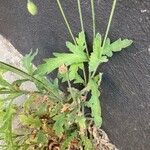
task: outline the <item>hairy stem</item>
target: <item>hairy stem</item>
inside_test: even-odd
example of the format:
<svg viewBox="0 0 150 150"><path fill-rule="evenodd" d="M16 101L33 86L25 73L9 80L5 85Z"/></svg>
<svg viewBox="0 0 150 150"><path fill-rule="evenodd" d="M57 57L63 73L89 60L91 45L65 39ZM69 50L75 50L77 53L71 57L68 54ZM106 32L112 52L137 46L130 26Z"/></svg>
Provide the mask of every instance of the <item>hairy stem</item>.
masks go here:
<svg viewBox="0 0 150 150"><path fill-rule="evenodd" d="M106 31L104 38L103 45L102 46L102 50L100 52L100 57L102 55L105 44L107 38L110 28L110 27L114 13L116 5L117 0L113 0L112 8L111 11L108 23ZM96 68L91 77L92 78L93 78L97 70L97 68Z"/></svg>
<svg viewBox="0 0 150 150"><path fill-rule="evenodd" d="M68 72L66 73L67 81L68 85L71 96L74 101L76 100L72 91L71 83L70 82L69 77L69 73Z"/></svg>
<svg viewBox="0 0 150 150"><path fill-rule="evenodd" d="M84 33L85 33L83 22L83 20L81 8L81 1L79 0L77 0L78 6L79 15L80 19L81 28ZM85 38L86 51L88 59L89 57L89 52L88 51L86 39Z"/></svg>
<svg viewBox="0 0 150 150"><path fill-rule="evenodd" d="M60 0L57 0L57 4L58 4L60 10L65 22L69 32L75 44L76 44L76 41L71 29L71 28L67 19L64 13L64 11L60 2Z"/></svg>
<svg viewBox="0 0 150 150"><path fill-rule="evenodd" d="M91 0L91 3L92 15L93 29L93 39L95 37L96 31L95 19L95 15L94 4L94 0Z"/></svg>
<svg viewBox="0 0 150 150"><path fill-rule="evenodd" d="M87 83L87 79L85 69L85 67L83 67L83 74L85 82L85 86Z"/></svg>
<svg viewBox="0 0 150 150"><path fill-rule="evenodd" d="M79 0L77 0L78 6L79 16L80 18L81 30L85 33L83 22L83 20L81 8L81 1ZM85 66L83 69L83 74L85 82L85 86L87 83L87 79L85 70ZM86 39L85 38L85 43L87 56L89 59L89 52L88 51Z"/></svg>
<svg viewBox="0 0 150 150"><path fill-rule="evenodd" d="M108 23L106 31L104 38L104 39L102 47L104 48L105 43L110 29L110 27L114 13L116 5L117 0L114 0L113 2L111 11Z"/></svg>
<svg viewBox="0 0 150 150"><path fill-rule="evenodd" d="M80 21L82 31L84 31L83 20L81 9L81 1L79 0L77 0L78 5L78 9L79 13Z"/></svg>
<svg viewBox="0 0 150 150"><path fill-rule="evenodd" d="M95 11L94 4L94 0L91 0L91 4L92 16L93 30L92 28L93 32L93 42L96 34L96 30L95 19ZM89 79L92 78L91 73L90 71L89 73L89 77L88 75Z"/></svg>

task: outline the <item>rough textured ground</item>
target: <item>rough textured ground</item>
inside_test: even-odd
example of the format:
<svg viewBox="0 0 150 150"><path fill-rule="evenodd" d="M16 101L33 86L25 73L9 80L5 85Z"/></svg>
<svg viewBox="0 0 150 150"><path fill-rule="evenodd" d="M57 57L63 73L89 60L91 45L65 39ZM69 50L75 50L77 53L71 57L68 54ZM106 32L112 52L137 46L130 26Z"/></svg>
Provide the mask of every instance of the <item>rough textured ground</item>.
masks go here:
<svg viewBox="0 0 150 150"><path fill-rule="evenodd" d="M2 61L9 64L19 68L23 68L21 66L21 60L22 56L14 47L10 42L1 35L0 36L0 61ZM20 77L15 74L11 72L7 72L6 74L5 72L5 77L10 83L20 78ZM26 89L35 90L35 86L30 82L26 82L22 87L24 89ZM21 104L22 102L26 97L27 96L20 96L22 97L18 97L15 101L17 104Z"/></svg>
<svg viewBox="0 0 150 150"><path fill-rule="evenodd" d="M110 137L111 141L115 143L120 150L149 150L150 144L149 140L150 138L150 67L150 0L118 0L117 8L116 11L109 35L112 40L114 40L120 37L124 38L125 37L132 39L134 43L130 48L120 53L114 55L110 62L103 66L102 69L104 73L102 88L102 97L101 101L102 105L102 112L104 120L103 127ZM52 52L66 51L65 44L66 40L70 39L67 30L64 25L64 23L58 10L55 1L44 1L38 0L34 1L38 4L39 9L39 13L37 16L33 17L28 14L25 6L27 1L13 0L0 0L0 33L9 39L18 50L23 54L29 52L31 48L39 48L39 55L34 63L38 64L46 57L51 56ZM96 4L97 30L103 34L105 29L112 0L96 0ZM78 17L76 0L63 0L63 5L68 18L74 31L76 35L80 30L79 17ZM88 37L88 41L90 41L92 34L91 13L90 8L90 4L88 0L83 0L82 4L84 11L84 17L86 29Z"/></svg>

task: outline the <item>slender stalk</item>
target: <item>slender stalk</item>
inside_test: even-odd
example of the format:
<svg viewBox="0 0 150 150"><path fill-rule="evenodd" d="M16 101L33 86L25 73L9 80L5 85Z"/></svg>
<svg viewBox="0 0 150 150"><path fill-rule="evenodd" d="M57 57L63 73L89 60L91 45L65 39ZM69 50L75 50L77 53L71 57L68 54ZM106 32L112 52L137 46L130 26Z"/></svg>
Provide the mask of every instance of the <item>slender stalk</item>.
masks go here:
<svg viewBox="0 0 150 150"><path fill-rule="evenodd" d="M110 29L110 27L114 13L116 5L117 0L114 0L113 3L110 16L109 19L106 31L104 38L103 44L102 47L104 48L105 43Z"/></svg>
<svg viewBox="0 0 150 150"><path fill-rule="evenodd" d="M85 67L83 67L83 74L85 82L85 86L87 83L87 79L85 69Z"/></svg>
<svg viewBox="0 0 150 150"><path fill-rule="evenodd" d="M80 18L81 30L85 33L83 22L83 20L81 8L81 1L79 0L77 0L78 8L79 16ZM85 66L83 69L83 74L85 82L85 86L87 83L87 79L85 70ZM87 55L87 56L89 60L89 52L88 51L86 39L85 40L86 51Z"/></svg>
<svg viewBox="0 0 150 150"><path fill-rule="evenodd" d="M92 15L93 29L93 42L96 34L96 30L95 19L95 11L94 4L94 0L91 0L91 5ZM92 78L90 71L89 73L89 79Z"/></svg>
<svg viewBox="0 0 150 150"><path fill-rule="evenodd" d="M79 0L77 0L78 5L78 9L79 13L80 21L82 31L84 31L83 19L82 15L81 6L81 1Z"/></svg>
<svg viewBox="0 0 150 150"><path fill-rule="evenodd" d="M72 91L71 82L70 84L69 76L68 72L66 73L67 81L68 85L71 96L75 102L75 100L76 100Z"/></svg>
<svg viewBox="0 0 150 150"><path fill-rule="evenodd" d="M92 20L93 24L93 39L95 37L96 31L95 18L95 11L94 4L94 0L91 0L91 4L92 14L92 18L93 22Z"/></svg>
<svg viewBox="0 0 150 150"><path fill-rule="evenodd" d="M113 0L112 8L111 11L108 23L107 28L105 34L103 43L102 48L102 50L100 52L100 57L102 55L103 51L106 41L110 28L110 27L114 13L116 5L117 0ZM97 70L97 68L96 68L91 77L92 78L93 78Z"/></svg>
<svg viewBox="0 0 150 150"><path fill-rule="evenodd" d="M81 1L79 0L77 0L78 6L79 15L80 19L81 28L84 33L85 33L83 22L82 12L81 9ZM88 51L86 39L85 38L85 43L87 56L89 59L89 52Z"/></svg>
<svg viewBox="0 0 150 150"><path fill-rule="evenodd" d="M76 44L76 41L74 36L73 35L71 28L67 19L64 13L64 11L60 2L60 0L57 0L57 4L58 4L60 10L65 22L69 32L75 44Z"/></svg>
<svg viewBox="0 0 150 150"><path fill-rule="evenodd" d="M12 72L21 76L22 77L29 79L30 81L38 83L43 86L46 91L52 93L50 94L54 95L54 97L60 100L61 100L53 91L52 89L51 91L51 89L46 86L48 85L46 85L41 81L36 78L21 70L15 67L0 61L0 68L4 70L8 70Z"/></svg>

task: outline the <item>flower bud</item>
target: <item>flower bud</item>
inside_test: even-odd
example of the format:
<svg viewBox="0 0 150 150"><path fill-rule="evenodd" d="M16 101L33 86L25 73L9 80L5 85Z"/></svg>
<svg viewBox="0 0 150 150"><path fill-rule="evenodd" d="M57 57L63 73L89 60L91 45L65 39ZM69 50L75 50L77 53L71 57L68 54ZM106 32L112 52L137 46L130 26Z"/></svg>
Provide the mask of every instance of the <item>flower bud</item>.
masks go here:
<svg viewBox="0 0 150 150"><path fill-rule="evenodd" d="M68 70L66 65L64 63L63 65L59 67L58 71L60 74L64 74L67 73Z"/></svg>

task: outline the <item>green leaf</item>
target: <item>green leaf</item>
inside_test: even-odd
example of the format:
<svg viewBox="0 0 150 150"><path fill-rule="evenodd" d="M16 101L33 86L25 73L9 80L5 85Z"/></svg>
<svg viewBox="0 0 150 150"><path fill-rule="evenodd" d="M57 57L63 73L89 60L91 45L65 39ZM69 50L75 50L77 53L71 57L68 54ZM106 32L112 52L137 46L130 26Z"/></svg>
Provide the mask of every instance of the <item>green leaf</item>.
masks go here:
<svg viewBox="0 0 150 150"><path fill-rule="evenodd" d="M21 114L23 115L19 115L20 122L24 125L29 125L34 128L40 128L42 123L41 122L39 118L32 115L27 115L29 116L25 115Z"/></svg>
<svg viewBox="0 0 150 150"><path fill-rule="evenodd" d="M80 63L78 64L72 64L69 69L69 77L70 81L74 80L74 83L83 83L84 81L80 75L78 74L78 70L81 65L82 64L84 63Z"/></svg>
<svg viewBox="0 0 150 150"><path fill-rule="evenodd" d="M30 95L28 99L26 100L25 101L23 104L24 111L27 112L29 111L31 106L32 106L32 104L34 101L36 97L36 95Z"/></svg>
<svg viewBox="0 0 150 150"><path fill-rule="evenodd" d="M63 114L58 114L57 116L53 117L53 119L55 122L53 128L57 136L62 136L64 131L64 126L66 122L66 116L63 112Z"/></svg>
<svg viewBox="0 0 150 150"><path fill-rule="evenodd" d="M28 54L23 57L22 60L22 65L30 75L32 75L34 70L33 67L33 66L32 62L34 58L38 53L38 48L35 53L32 53L32 51Z"/></svg>
<svg viewBox="0 0 150 150"><path fill-rule="evenodd" d="M82 128L82 130L86 129L86 118L83 116L77 116L76 119L76 123L78 123L81 130Z"/></svg>
<svg viewBox="0 0 150 150"><path fill-rule="evenodd" d="M14 113L17 111L14 108L14 104L13 106L12 101L11 101L5 105L3 112L3 115L2 112L0 114L1 115L3 116L0 116L0 136L3 140L4 139L1 143L2 146L4 144L6 147L6 149L13 150L14 148L13 133L12 128Z"/></svg>
<svg viewBox="0 0 150 150"><path fill-rule="evenodd" d="M41 131L40 130L37 134L36 139L37 137L37 143L40 144L45 144L49 141L48 140L45 134Z"/></svg>
<svg viewBox="0 0 150 150"><path fill-rule="evenodd" d="M63 64L66 64L64 65L68 66L75 63L80 63L85 62L87 61L87 57L85 53L84 56L82 55L67 53L62 53L58 54L58 53L54 55L57 57L53 58L50 58L44 61L47 62L43 64L38 66L37 71L36 69L35 73L42 74L50 73L51 72L55 69L59 67Z"/></svg>
<svg viewBox="0 0 150 150"><path fill-rule="evenodd" d="M89 101L89 105L91 109L92 115L92 116L94 119L95 124L97 127L101 127L102 123L101 110L99 98L100 94L98 87L98 85L92 78L89 82L88 87L90 88L91 92L91 97Z"/></svg>
<svg viewBox="0 0 150 150"><path fill-rule="evenodd" d="M110 39L108 37L105 43L102 55L105 55L109 57L112 57L113 53L110 48Z"/></svg>
<svg viewBox="0 0 150 150"><path fill-rule="evenodd" d="M93 150L94 148L90 139L87 138L89 137L82 135L81 134L81 139L84 146L84 149L87 150Z"/></svg>
<svg viewBox="0 0 150 150"><path fill-rule="evenodd" d="M37 106L37 111L36 113L39 117L41 115L45 115L47 112L48 107L47 104L43 103Z"/></svg>
<svg viewBox="0 0 150 150"><path fill-rule="evenodd" d="M13 104L12 106L12 101L11 101L5 106L7 107L2 108L5 110L1 111L0 115L2 115L0 119L1 123L0 121L0 134L4 134L2 135L4 138L4 143L5 141L6 145L8 144L12 144L12 135L13 137L12 130L12 122L14 114L16 111L14 108Z"/></svg>
<svg viewBox="0 0 150 150"><path fill-rule="evenodd" d="M56 57L52 58L46 59L44 64L38 66L38 68L35 72L35 73L42 74L50 73L51 72L55 69L59 67L64 64L67 66L74 64L76 64L86 62L88 61L87 54L84 52L85 48L85 36L83 32L81 32L80 34L79 32L79 37L77 39L77 45L75 45L70 42L66 42L66 45L72 53L54 53L54 56Z"/></svg>
<svg viewBox="0 0 150 150"><path fill-rule="evenodd" d="M81 54L79 55L84 55L83 49L84 51L85 47L86 46L81 46L75 45L70 42L66 42L66 45L69 50L73 53L78 55Z"/></svg>
<svg viewBox="0 0 150 150"><path fill-rule="evenodd" d="M128 40L128 39L121 40L121 38L120 38L114 42L112 43L110 43L110 39L108 38L106 41L102 55L106 55L106 56L110 57L114 54L111 52L118 52L127 47L131 45L133 42L132 40Z"/></svg>
<svg viewBox="0 0 150 150"><path fill-rule="evenodd" d="M95 70L99 65L99 64L103 62L103 60L100 56L100 52L102 51L101 43L102 43L101 35L98 33L94 39L93 46L93 52L91 53L89 65L89 71L91 72ZM105 62L107 59L106 57Z"/></svg>
<svg viewBox="0 0 150 150"><path fill-rule="evenodd" d="M100 64L108 61L108 58L106 57L111 57L113 54L113 52L117 52L122 50L122 49L127 47L132 44L132 40L125 39L125 40L118 39L118 40L112 43L110 43L110 39L108 37L105 43L104 48L100 45L102 45L102 39L100 34L98 33L94 39L93 46L93 51L90 56L89 69L90 72L95 71Z"/></svg>
<svg viewBox="0 0 150 150"><path fill-rule="evenodd" d="M94 37L93 46L93 52L99 57L100 52L102 49L101 50L102 46L101 48L102 40L101 35L98 33L97 32L95 39Z"/></svg>
<svg viewBox="0 0 150 150"><path fill-rule="evenodd" d="M86 42L85 37L85 33L83 31L79 33L78 38L76 38L77 44L82 47L83 45L84 47ZM84 49L83 48L83 50L84 50Z"/></svg>
<svg viewBox="0 0 150 150"><path fill-rule="evenodd" d="M61 146L61 150L66 150L74 139L77 137L77 131L74 131L74 132L67 136L67 137L64 142L63 142Z"/></svg>
<svg viewBox="0 0 150 150"><path fill-rule="evenodd" d="M59 113L62 107L63 106L59 103L58 102L55 106L54 104L52 108L49 108L50 116L51 117L53 117Z"/></svg>
<svg viewBox="0 0 150 150"><path fill-rule="evenodd" d="M103 73L100 73L94 77L94 81L99 85L97 86L100 86L102 79L102 77Z"/></svg>
<svg viewBox="0 0 150 150"><path fill-rule="evenodd" d="M100 60L97 55L96 53L92 52L90 57L89 68L90 73L91 72L95 70L98 66L100 62Z"/></svg>
<svg viewBox="0 0 150 150"><path fill-rule="evenodd" d="M86 47L85 43L86 43L85 39L85 35L84 32L80 32L78 38L76 38L77 44L78 45L75 45L70 42L66 42L66 45L68 49L72 52L76 54L84 55L84 52L82 51L84 51Z"/></svg>
<svg viewBox="0 0 150 150"><path fill-rule="evenodd" d="M78 112L77 108L74 107L78 107L74 105L76 104L72 105L72 107L70 104L70 109L73 108L73 110L66 115L67 119L66 117L67 120L65 125L66 129L70 130L68 129L70 129L70 124L74 124L77 117L77 112Z"/></svg>
<svg viewBox="0 0 150 150"><path fill-rule="evenodd" d="M27 4L27 8L30 14L35 15L36 15L38 11L37 10L37 6L30 0L28 0Z"/></svg>

